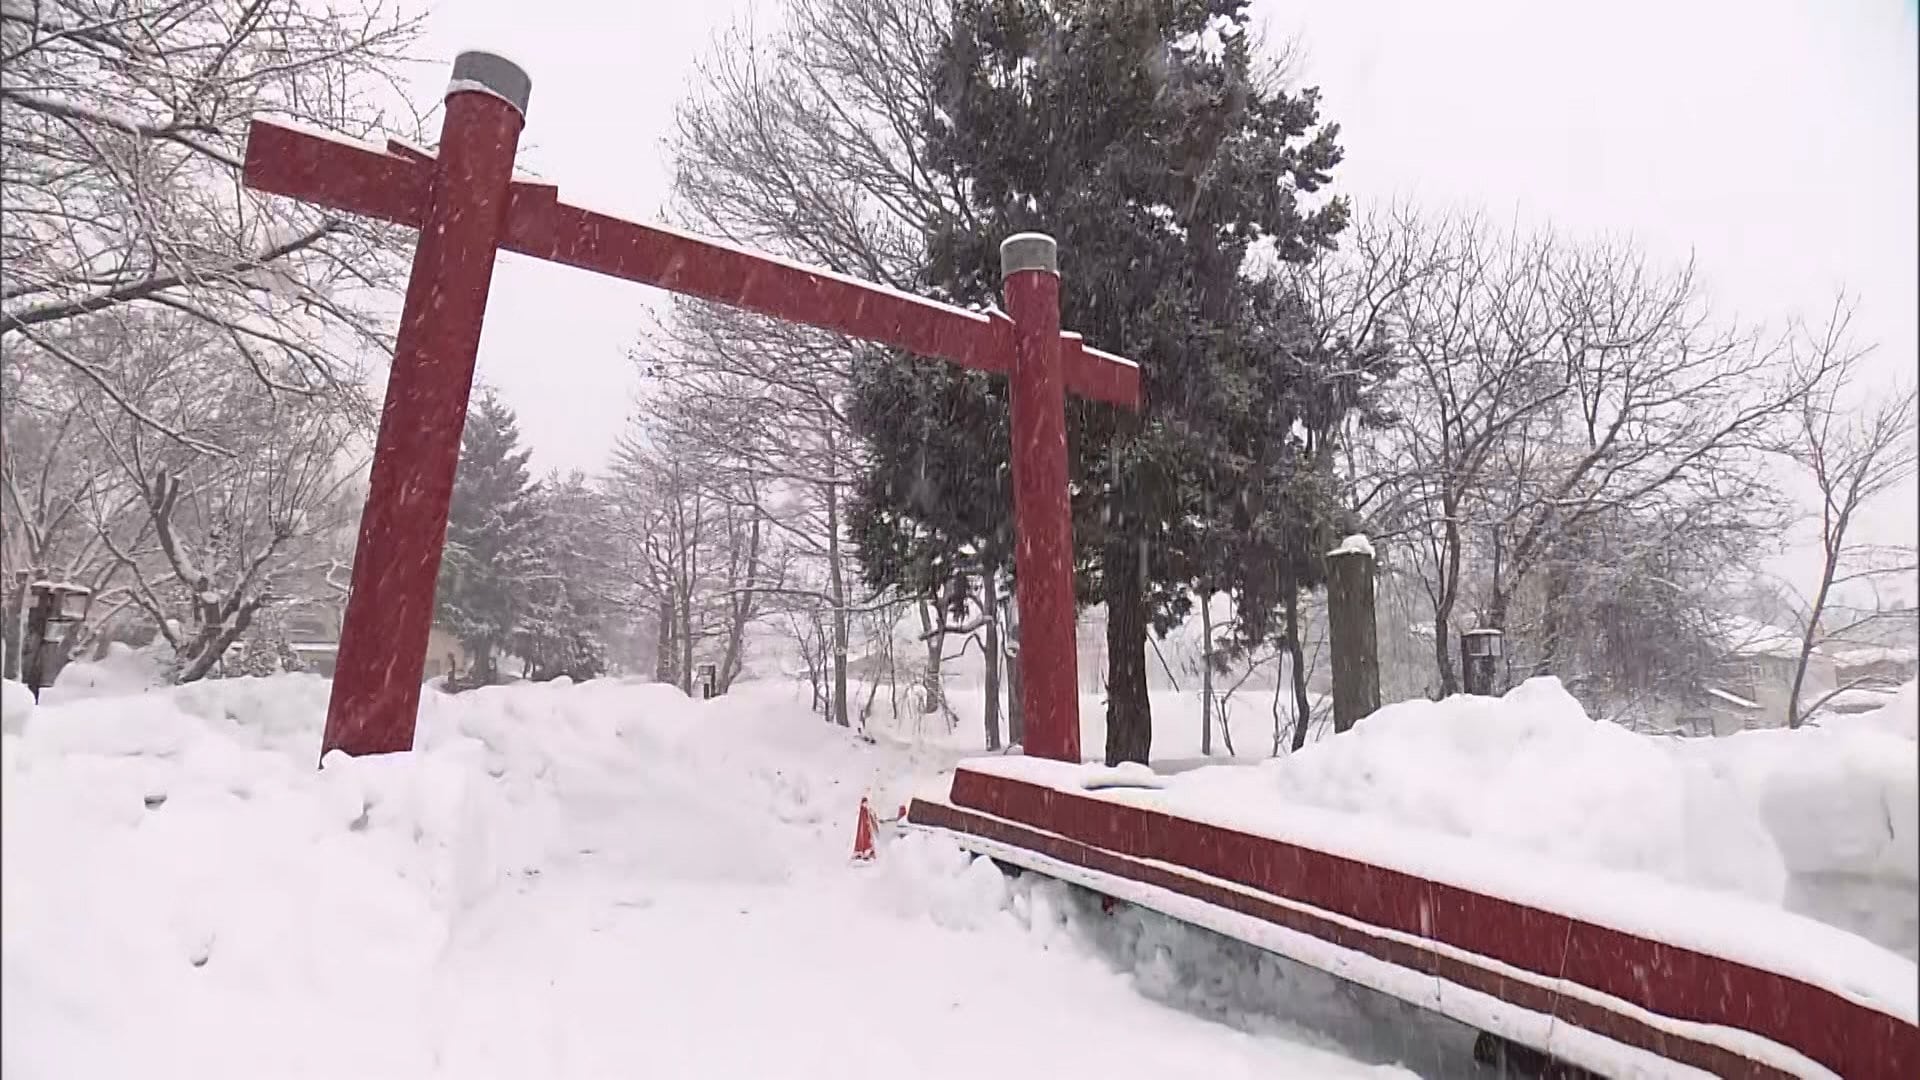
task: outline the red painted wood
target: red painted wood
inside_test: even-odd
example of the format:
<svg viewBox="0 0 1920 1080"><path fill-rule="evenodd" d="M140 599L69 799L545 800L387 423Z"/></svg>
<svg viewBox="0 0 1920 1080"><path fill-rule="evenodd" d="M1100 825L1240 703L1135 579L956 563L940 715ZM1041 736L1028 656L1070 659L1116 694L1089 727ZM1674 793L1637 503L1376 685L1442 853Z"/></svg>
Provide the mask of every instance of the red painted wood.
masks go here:
<svg viewBox="0 0 1920 1080"><path fill-rule="evenodd" d="M1136 859L1157 860L1381 927L1430 939L1548 977L1565 978L1665 1016L1749 1031L1795 1049L1846 1077L1920 1076L1920 1027L1792 977L1345 857L1143 808L959 768L954 773L952 803Z"/></svg>
<svg viewBox="0 0 1920 1080"><path fill-rule="evenodd" d="M1007 372L1007 330L985 314L967 311L826 271L746 251L675 230L627 221L558 202L555 187L522 182L515 185L513 209L504 246L515 252L645 284L991 372Z"/></svg>
<svg viewBox="0 0 1920 1080"><path fill-rule="evenodd" d="M1080 760L1072 532L1069 501L1058 274L1029 268L1008 274L1004 282L1005 300L1014 325L1015 360L1010 387L1011 460L1014 502L1016 593L1020 616L1020 657L1026 755L1073 762Z"/></svg>
<svg viewBox="0 0 1920 1080"><path fill-rule="evenodd" d="M1065 391L1129 408L1139 407L1139 369L1059 331L1057 284L1008 285L1009 305L1029 313L1021 335L1008 317L963 310L834 273L742 250L678 231L629 222L562 203L552 185L511 179L520 118L508 103L487 94L450 95L438 156L391 140L384 150L255 119L251 126L243 179L253 188L421 229L376 454L323 747L359 754L410 747L450 491L494 255L501 249L643 283L993 373L1012 375L1016 436L1012 458L1019 506L1016 575L1023 614L1023 653L1034 676L1023 681L1030 753L1078 759L1076 650L1073 637L1072 552L1064 446ZM1014 371L1016 350L1024 358L1024 373Z"/></svg>
<svg viewBox="0 0 1920 1080"><path fill-rule="evenodd" d="M523 120L517 109L489 92L450 93L408 285L360 529L322 748L357 755L410 750L453 482L498 241L504 229L513 164ZM306 159L308 180L336 202L364 206L385 198L384 208L400 214L414 197L397 166L371 169L389 187L375 190L356 178L327 170L324 158ZM271 165L273 150L263 147L262 179L289 180ZM361 159L401 161L369 150Z"/></svg>
<svg viewBox="0 0 1920 1080"><path fill-rule="evenodd" d="M739 307L993 373L1008 373L1012 355L1011 322L819 269L745 251L676 230L632 222L561 203L552 185L517 180L514 184L502 249ZM402 225L418 227L425 215L433 158L392 140L385 151L257 119L251 123L243 176L248 187ZM1061 353L1068 389L1079 396L1137 410L1139 371L1131 362L1082 345L1077 334L1065 334Z"/></svg>
<svg viewBox="0 0 1920 1080"><path fill-rule="evenodd" d="M1140 410L1140 370L1133 362L1085 345L1078 334L1065 332L1062 336L1062 361L1067 389L1074 395L1115 405L1134 411Z"/></svg>
<svg viewBox="0 0 1920 1080"><path fill-rule="evenodd" d="M335 139L256 117L251 121L242 172L243 184L250 189L291 197L331 209L418 228L425 217L433 175L432 161L411 160L364 145Z"/></svg>
<svg viewBox="0 0 1920 1080"><path fill-rule="evenodd" d="M1550 987L1514 978L1490 962L1475 962L1426 944L1392 936L1222 884L1176 866L1140 861L1054 834L944 804L915 799L907 813L910 823L945 830L961 838L972 836L1032 852L1060 862L1161 889L1319 939L1346 950L1358 952L1403 969L1436 977L1676 1062L1740 1080L1787 1080L1792 1074L1701 1039L1680 1035L1649 1023L1641 1013L1562 994ZM1426 1008L1432 1002L1412 1002Z"/></svg>

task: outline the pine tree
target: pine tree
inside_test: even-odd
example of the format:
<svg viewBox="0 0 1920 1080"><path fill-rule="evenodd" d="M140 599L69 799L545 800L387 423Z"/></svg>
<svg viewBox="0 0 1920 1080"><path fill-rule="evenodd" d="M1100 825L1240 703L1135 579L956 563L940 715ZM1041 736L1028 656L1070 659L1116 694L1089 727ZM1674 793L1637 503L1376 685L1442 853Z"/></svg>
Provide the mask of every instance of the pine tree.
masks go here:
<svg viewBox="0 0 1920 1080"><path fill-rule="evenodd" d="M1081 597L1106 603L1108 627L1108 761L1146 761L1152 743L1145 654L1149 630L1163 632L1186 615L1189 585L1278 599L1277 589L1253 587L1243 538L1282 508L1266 505L1288 436L1303 407L1303 363L1289 352L1300 315L1275 278L1249 272L1248 253L1258 245L1283 261L1303 261L1329 246L1347 218L1339 199L1304 206L1340 158L1334 125L1319 125L1315 92L1285 93L1259 68L1248 37L1246 0L959 0L934 82L947 92L927 119L928 165L965 193L969 211L930 238L930 284L964 303L991 303L999 289L999 240L1026 229L1050 232L1060 243L1063 325L1142 363L1145 406L1140 416L1078 402L1069 403L1069 448ZM971 559L1005 571L1011 546L1005 386L985 377L894 357L877 357L857 370L854 416L874 452L853 519L864 567L876 583L938 572Z"/></svg>
<svg viewBox="0 0 1920 1080"><path fill-rule="evenodd" d="M565 675L577 681L594 678L606 671L606 649L602 642L615 553L605 502L579 471L565 477L550 473L539 492L535 553L539 572L528 581L526 608L515 634L515 650L528 665L528 676L540 682Z"/></svg>
<svg viewBox="0 0 1920 1080"><path fill-rule="evenodd" d="M531 451L521 449L515 415L490 389L480 394L468 414L450 508L445 548L436 599L437 620L460 639L470 659L468 682L482 686L498 678L496 651L511 646L519 620L525 616L532 583L541 570L536 544L539 530L539 493L526 468Z"/></svg>

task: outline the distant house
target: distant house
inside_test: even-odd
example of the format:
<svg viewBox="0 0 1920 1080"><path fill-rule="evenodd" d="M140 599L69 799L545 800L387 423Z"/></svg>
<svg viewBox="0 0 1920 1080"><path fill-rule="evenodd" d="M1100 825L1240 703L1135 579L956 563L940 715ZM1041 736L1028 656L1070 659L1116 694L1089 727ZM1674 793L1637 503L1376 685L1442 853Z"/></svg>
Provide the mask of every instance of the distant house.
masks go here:
<svg viewBox="0 0 1920 1080"><path fill-rule="evenodd" d="M308 670L329 677L334 673L344 612L341 604L314 602L289 609L284 617L289 646L301 659ZM458 638L438 625L430 629L424 673L426 680L440 678L465 670L469 658Z"/></svg>
<svg viewBox="0 0 1920 1080"><path fill-rule="evenodd" d="M1704 687L1713 735L1724 735L1743 730L1786 726L1788 720L1789 704L1802 644L1799 633L1743 617L1729 616L1719 620L1726 652L1720 677ZM1803 708L1839 686L1835 659L1817 648L1810 654L1801 693Z"/></svg>
<svg viewBox="0 0 1920 1080"><path fill-rule="evenodd" d="M1920 667L1920 655L1911 647L1868 645L1835 650L1833 657L1839 685L1870 685L1884 687L1896 687L1914 678Z"/></svg>
<svg viewBox="0 0 1920 1080"><path fill-rule="evenodd" d="M1844 640L1829 647L1835 661L1839 686L1886 691L1912 680L1920 673L1920 613L1909 607L1889 609L1857 609L1837 605L1831 609L1826 624L1845 628L1841 636Z"/></svg>

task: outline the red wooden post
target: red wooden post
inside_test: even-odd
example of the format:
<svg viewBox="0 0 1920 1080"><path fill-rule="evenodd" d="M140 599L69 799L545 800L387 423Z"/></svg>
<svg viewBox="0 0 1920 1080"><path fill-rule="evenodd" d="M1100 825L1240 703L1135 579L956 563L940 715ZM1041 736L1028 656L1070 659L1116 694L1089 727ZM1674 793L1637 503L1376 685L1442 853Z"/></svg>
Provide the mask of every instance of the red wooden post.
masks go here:
<svg viewBox="0 0 1920 1080"><path fill-rule="evenodd" d="M363 519L323 747L357 755L409 749L450 497L494 257L505 250L654 286L1012 377L1018 595L1022 612L1023 698L1031 754L1078 761L1078 698L1064 412L1067 392L1134 410L1139 407L1139 367L1060 332L1055 243L1039 233L1010 237L1001 248L1009 321L671 230L615 218L565 203L551 184L512 180L512 164L531 83L523 71L491 53L464 53L456 60L437 157L390 141L384 149L309 133L256 117L251 126L243 174L247 187L420 229Z"/></svg>
<svg viewBox="0 0 1920 1080"><path fill-rule="evenodd" d="M1056 243L1050 236L1025 232L1002 242L1001 253L1006 305L1014 324L1014 356L1010 379L1011 453L1015 509L1015 570L1021 634L1019 653L1026 754L1078 763L1080 759L1078 693L1072 541L1069 496Z"/></svg>
<svg viewBox="0 0 1920 1080"><path fill-rule="evenodd" d="M467 51L454 60L438 151L402 314L360 531L322 748L358 755L409 750L412 743L449 505L491 275L508 212L513 165L530 91L530 79L519 67L494 54Z"/></svg>

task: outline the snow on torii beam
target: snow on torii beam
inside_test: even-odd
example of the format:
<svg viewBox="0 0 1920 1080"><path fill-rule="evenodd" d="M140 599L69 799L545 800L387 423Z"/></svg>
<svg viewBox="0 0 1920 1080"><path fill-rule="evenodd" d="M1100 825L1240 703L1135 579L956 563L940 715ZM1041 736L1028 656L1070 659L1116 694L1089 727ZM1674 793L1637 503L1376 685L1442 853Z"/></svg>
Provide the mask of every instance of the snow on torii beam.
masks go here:
<svg viewBox="0 0 1920 1080"><path fill-rule="evenodd" d="M495 253L506 250L634 281L1010 377L1018 600L1022 613L1023 702L1029 755L1079 759L1077 679L1064 409L1064 392L1137 410L1140 372L1134 363L1085 346L1077 334L1060 333L1055 242L1037 233L1011 237L1001 246L1008 316L968 311L862 281L668 229L614 218L560 202L554 185L512 178L512 167L531 86L526 73L499 56L469 51L455 60L437 156L391 140L385 150L256 118L251 124L243 174L247 187L419 229L361 526L322 752L381 753L411 748L450 496Z"/></svg>

